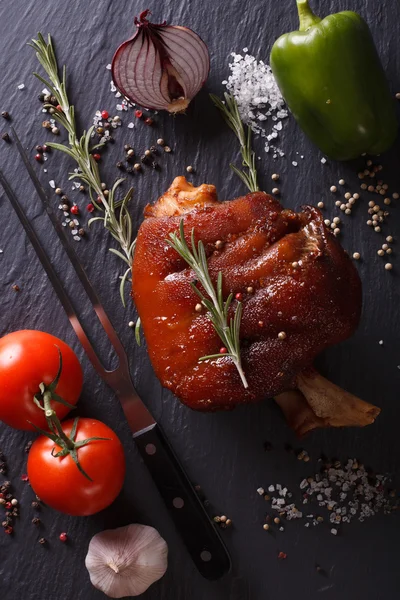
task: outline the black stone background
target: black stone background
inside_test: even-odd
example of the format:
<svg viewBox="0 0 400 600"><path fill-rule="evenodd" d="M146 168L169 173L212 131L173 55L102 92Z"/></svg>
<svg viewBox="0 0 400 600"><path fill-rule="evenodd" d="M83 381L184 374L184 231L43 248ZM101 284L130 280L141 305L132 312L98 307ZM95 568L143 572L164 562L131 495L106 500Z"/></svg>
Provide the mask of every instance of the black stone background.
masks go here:
<svg viewBox="0 0 400 600"><path fill-rule="evenodd" d="M272 402L240 408L228 414L202 415L188 410L157 383L144 348L137 349L128 322L135 317L133 308L122 309L118 292L119 259L108 252L109 236L99 225L77 248L129 354L136 388L163 426L194 483L199 484L210 501L210 512L229 515L235 526L222 534L232 555L233 572L217 583L207 582L197 573L177 536L161 500L133 445L119 404L94 371L83 352L8 201L0 193L0 334L24 328L35 328L51 332L70 343L82 361L86 378L78 413L99 418L115 429L126 448L127 474L123 493L109 509L90 518L71 518L43 508L40 533L31 523L33 491L19 479L25 468L24 444L35 436L0 426L0 445L7 457L11 479L21 503L21 515L12 537L0 534L0 596L2 600L99 600L105 596L91 586L84 562L89 540L97 531L133 522L153 524L168 541L170 553L168 574L142 596L147 600L305 600L396 599L400 594L398 559L398 516L378 516L364 523L352 522L337 538L330 534L328 524L306 530L303 521L289 523L284 533L273 536L261 530L266 506L255 490L276 481L296 489L302 476L313 473L320 452L341 458L354 455L378 471L398 474L400 458L398 441L400 360L399 337L399 262L396 242L393 257L394 270L388 274L376 252L389 233L400 239L398 200L390 208L391 216L379 236L366 226L368 196L364 192L351 217L345 218L341 236L345 249L363 255L357 266L363 281L364 309L359 331L352 339L324 353L319 360L319 369L335 382L384 409L376 424L363 430L318 431L299 443ZM96 109L106 108L114 115L117 102L109 92L110 74L105 68L118 44L131 34L133 18L143 8L153 8L154 18L192 27L208 43L211 55L211 76L185 116L157 115L154 129L137 122L133 131L125 126L135 118L123 115L124 127L117 131L115 145L108 148L100 165L104 180L110 183L119 175L114 165L122 156L126 141L142 151L162 135L175 151L161 158L162 170L133 178L135 193L131 211L138 226L145 203L154 201L189 163L196 167L196 173L188 178L198 185L204 181L216 184L221 199L230 199L245 191L228 167L230 161L237 162L237 145L208 99L208 92L222 92L221 82L228 74L228 54L247 46L252 54L267 61L275 37L298 26L294 0L241 2L174 0L144 4L122 0L91 0L56 3L45 0L2 0L0 4L0 110L8 110L32 158L35 145L48 139L41 125L43 118L37 96L43 86L31 76L37 61L26 43L40 31L53 34L60 63L67 63L69 96L76 106L80 127L89 127ZM279 142L287 156L274 162L257 142L261 183L267 192L272 188L271 173L279 172L283 204L294 209L305 202L325 201L327 218L337 214L329 187L343 176L352 192L358 190L357 170L364 162L320 164L321 156L290 118L286 122ZM110 359L108 346L90 315L90 306L73 277L13 146L0 141L0 164L7 174L82 313L103 355ZM313 6L324 14L350 8L360 12L369 22L394 92L400 91L399 4L390 0L356 0L314 1ZM84 209L87 199L70 191L66 173L75 165L59 153L52 153L46 175L37 164L37 170L45 186L53 177ZM399 190L399 143L382 161L392 191ZM285 441L306 448L314 461L307 465L284 452ZM57 540L60 531L67 531L71 541L64 546ZM325 578L315 572L316 561L330 574ZM264 454L263 441L270 440L275 450ZM50 541L46 548L36 543L41 534ZM289 555L285 562L276 560L280 549ZM366 97L374 85L373 78L365 83ZM11 290L14 283L21 287L20 294ZM16 88L21 82L27 87L21 92ZM7 123L1 121L1 131L7 130ZM290 161L299 160L295 169Z"/></svg>

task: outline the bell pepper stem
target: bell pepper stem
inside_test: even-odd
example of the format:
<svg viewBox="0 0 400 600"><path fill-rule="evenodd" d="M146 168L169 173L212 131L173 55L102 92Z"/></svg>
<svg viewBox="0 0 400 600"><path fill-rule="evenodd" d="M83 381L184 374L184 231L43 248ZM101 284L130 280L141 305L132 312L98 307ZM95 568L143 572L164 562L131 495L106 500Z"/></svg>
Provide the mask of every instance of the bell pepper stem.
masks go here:
<svg viewBox="0 0 400 600"><path fill-rule="evenodd" d="M297 0L297 5L300 23L299 27L299 31L305 31L314 25L320 22L322 18L320 18L314 14L309 5L309 0Z"/></svg>

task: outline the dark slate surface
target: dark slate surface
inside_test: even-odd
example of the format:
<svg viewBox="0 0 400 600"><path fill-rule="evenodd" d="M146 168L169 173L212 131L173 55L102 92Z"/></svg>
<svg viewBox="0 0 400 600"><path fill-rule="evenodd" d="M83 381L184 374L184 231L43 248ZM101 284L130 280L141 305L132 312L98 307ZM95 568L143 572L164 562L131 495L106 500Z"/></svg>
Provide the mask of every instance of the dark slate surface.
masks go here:
<svg viewBox="0 0 400 600"><path fill-rule="evenodd" d="M331 535L327 525L307 530L301 522L288 524L286 531L275 537L261 530L265 506L255 489L274 480L293 486L313 469L283 452L284 442L298 443L271 401L236 410L230 414L200 415L188 410L161 388L154 375L144 348L137 349L127 324L134 316L133 308L122 309L117 289L118 259L107 252L109 237L99 226L78 249L131 357L132 371L138 390L162 424L193 481L201 485L210 502L212 512L229 514L236 526L223 534L233 559L233 572L218 583L208 583L198 575L175 533L157 493L134 448L119 405L90 366L8 202L0 194L0 303L0 334L24 328L43 329L61 337L74 347L85 369L85 384L79 411L103 420L117 431L125 445L128 468L124 491L111 508L91 518L72 518L43 509L41 533L31 524L33 491L19 479L25 468L24 444L34 436L0 426L0 444L7 457L11 479L23 507L14 537L0 535L0 595L3 600L100 600L104 595L92 588L83 562L91 535L106 528L138 521L154 525L169 542L170 558L168 574L142 597L148 600L238 600L317 599L335 600L397 598L400 592L398 561L399 518L379 516L363 524L351 523L338 538ZM159 114L154 130L141 125L130 131L125 127L133 117L127 117L101 164L106 182L112 182L118 174L114 164L121 156L124 141L144 150L161 134L174 147L174 153L162 158L163 171L134 178L135 198L131 208L139 224L144 204L155 199L188 164L196 165L195 184L205 181L216 184L221 198L232 198L244 190L228 170L229 161L237 159L235 143L208 100L208 91L221 92L220 81L226 77L229 52L248 46L251 53L265 59L276 36L297 26L294 0L244 2L176 1L148 3L156 18L193 27L208 42L213 60L209 81L186 115L174 118ZM0 2L1 58L0 110L10 110L14 123L30 151L45 138L37 95L42 86L30 75L37 66L32 51L25 43L39 31L53 33L60 61L68 63L68 87L82 127L90 125L96 108L108 108L113 114L116 102L109 90L110 73L104 69L117 45L130 34L133 16L146 7L135 2L96 0L55 3L48 0L4 1ZM319 360L320 370L334 381L384 409L376 424L364 430L320 431L307 438L303 444L315 461L321 451L332 456L356 456L380 472L397 473L399 468L399 295L397 246L393 258L395 269L388 274L376 253L384 238L366 227L366 194L350 218L345 219L342 238L345 249L360 252L363 258L358 265L364 286L364 311L359 330L351 340L326 352ZM281 173L282 200L289 208L325 199L328 217L335 214L329 186L343 176L354 192L358 188L357 164L321 164L319 155L290 118L285 124L281 142L287 156L275 162L261 151L260 173L264 189L271 189L271 173ZM394 92L400 90L399 3L392 0L314 1L325 14L347 8L358 10L370 23ZM87 303L70 272L12 146L0 143L0 163L10 178L68 287L81 304L91 330L96 331ZM68 190L67 175L72 163L62 156L53 154L40 176L45 185L52 178ZM399 146L382 159L392 191L399 189ZM397 205L383 233L400 236ZM109 352L100 332L96 332L100 351L107 357ZM63 546L57 539L60 531L67 531L72 542ZM331 575L325 579L314 571L316 561ZM297 152L305 156L296 169L291 166ZM263 453L263 441L270 440L275 451ZM41 534L50 541L46 549L36 543ZM288 553L287 561L277 562L279 549ZM17 295L10 287L16 282L22 290ZM22 91L16 89L21 82L27 87ZM77 198L83 208L85 197Z"/></svg>

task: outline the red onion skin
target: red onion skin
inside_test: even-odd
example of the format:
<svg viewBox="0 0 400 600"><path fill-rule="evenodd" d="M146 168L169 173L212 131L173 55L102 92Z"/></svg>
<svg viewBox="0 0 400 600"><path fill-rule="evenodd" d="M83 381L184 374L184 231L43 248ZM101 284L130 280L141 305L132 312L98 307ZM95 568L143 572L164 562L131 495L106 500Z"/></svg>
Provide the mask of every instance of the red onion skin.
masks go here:
<svg viewBox="0 0 400 600"><path fill-rule="evenodd" d="M143 103L132 97L122 85L117 70L121 55L125 52L126 47L134 43L137 37L142 33L144 28L151 29L151 40L158 52L161 60L162 69L174 71L170 61L169 56L162 41L157 39L157 29L162 28L177 28L190 32L200 40L207 49L206 44L198 34L188 27L167 25L165 21L160 24L155 24L151 23L147 20L147 16L152 13L148 10L144 10L134 21L137 29L133 36L124 41L117 49L112 60L112 77L115 85L122 95L131 101L152 110L168 110L175 113L184 112L193 98L183 98L169 103L165 98L165 106L153 106L151 102L147 103ZM207 51L207 63L206 76L199 86L199 90L207 80L210 68L210 59ZM176 108L179 104L183 104L181 108ZM176 107L169 110L175 103Z"/></svg>

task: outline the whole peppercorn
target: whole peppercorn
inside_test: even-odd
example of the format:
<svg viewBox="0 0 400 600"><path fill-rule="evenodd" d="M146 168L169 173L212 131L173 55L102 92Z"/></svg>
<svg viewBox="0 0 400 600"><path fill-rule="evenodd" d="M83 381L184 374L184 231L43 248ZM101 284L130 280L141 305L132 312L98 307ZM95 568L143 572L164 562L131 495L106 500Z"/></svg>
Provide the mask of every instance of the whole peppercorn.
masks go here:
<svg viewBox="0 0 400 600"><path fill-rule="evenodd" d="M61 197L62 193L62 189L58 187L58 188L55 189L55 193L56 195L60 195Z"/></svg>
<svg viewBox="0 0 400 600"><path fill-rule="evenodd" d="M110 124L111 123L105 122L103 126L105 130L109 130L110 128Z"/></svg>
<svg viewBox="0 0 400 600"><path fill-rule="evenodd" d="M96 130L98 134L103 134L104 132L104 128L100 126L96 128Z"/></svg>
<svg viewBox="0 0 400 600"><path fill-rule="evenodd" d="M171 152L171 148L168 146L164 146L164 150L166 153L170 153Z"/></svg>
<svg viewBox="0 0 400 600"><path fill-rule="evenodd" d="M6 132L2 134L2 138L6 143L10 142L10 137L8 133Z"/></svg>
<svg viewBox="0 0 400 600"><path fill-rule="evenodd" d="M5 508L8 510L12 509L12 505L10 501L8 501L7 503L6 501Z"/></svg>
<svg viewBox="0 0 400 600"><path fill-rule="evenodd" d="M61 197L61 201L64 203L69 204L69 199L66 195L62 195Z"/></svg>
<svg viewBox="0 0 400 600"><path fill-rule="evenodd" d="M39 145L38 144L35 148L36 152L41 153L43 152L43 147Z"/></svg>
<svg viewBox="0 0 400 600"><path fill-rule="evenodd" d="M31 506L33 507L31 508L38 509L40 508L40 504L36 501L32 501Z"/></svg>
<svg viewBox="0 0 400 600"><path fill-rule="evenodd" d="M51 94L45 94L43 99L45 103L46 102L50 102L51 100Z"/></svg>
<svg viewBox="0 0 400 600"><path fill-rule="evenodd" d="M52 127L51 123L49 122L51 121L46 120L42 122L42 127L43 127L47 129L51 129Z"/></svg>
<svg viewBox="0 0 400 600"><path fill-rule="evenodd" d="M68 533L64 532L60 534L59 538L61 542L66 542L68 538L67 534Z"/></svg>
<svg viewBox="0 0 400 600"><path fill-rule="evenodd" d="M135 110L135 114L134 112L136 118L141 119L143 116L143 112L140 110Z"/></svg>
<svg viewBox="0 0 400 600"><path fill-rule="evenodd" d="M74 204L71 208L70 210L72 214L77 215L79 214L79 208L78 206Z"/></svg>
<svg viewBox="0 0 400 600"><path fill-rule="evenodd" d="M153 146L150 147L150 151L154 154L157 154L158 152L158 151L157 147L153 145Z"/></svg>
<svg viewBox="0 0 400 600"><path fill-rule="evenodd" d="M42 154L37 153L34 157L37 162L42 162L43 159Z"/></svg>
<svg viewBox="0 0 400 600"><path fill-rule="evenodd" d="M48 113L51 114L55 114L56 111L54 107L50 107L48 110Z"/></svg>
<svg viewBox="0 0 400 600"><path fill-rule="evenodd" d="M31 524L38 525L39 525L41 521L40 520L38 517L34 517L31 522L33 523Z"/></svg>
<svg viewBox="0 0 400 600"><path fill-rule="evenodd" d="M10 116L8 112L6 111L2 111L2 113L1 114L4 119L9 120L10 118Z"/></svg>
<svg viewBox="0 0 400 600"><path fill-rule="evenodd" d="M122 170L124 170L125 167L124 166L123 162L119 161L116 163L116 167Z"/></svg>
<svg viewBox="0 0 400 600"><path fill-rule="evenodd" d="M68 212L70 207L69 208L69 204L62 204L62 209L64 212Z"/></svg>
<svg viewBox="0 0 400 600"><path fill-rule="evenodd" d="M58 101L56 97L55 96L51 96L49 101L51 101L49 102L55 106L59 105L58 104Z"/></svg>
<svg viewBox="0 0 400 600"><path fill-rule="evenodd" d="M142 155L140 159L142 163L147 163L148 161L148 157L146 155Z"/></svg>
<svg viewBox="0 0 400 600"><path fill-rule="evenodd" d="M98 153L96 153L92 155L95 161L98 162L101 160L101 155Z"/></svg>
<svg viewBox="0 0 400 600"><path fill-rule="evenodd" d="M154 170L158 170L159 168L159 164L155 161L154 160L151 164L151 165Z"/></svg>
<svg viewBox="0 0 400 600"><path fill-rule="evenodd" d="M164 146L165 144L165 140L162 138L158 138L157 140L157 144L161 146Z"/></svg>
<svg viewBox="0 0 400 600"><path fill-rule="evenodd" d="M89 213L92 213L95 209L94 205L92 204L94 203L89 203L86 208Z"/></svg>
<svg viewBox="0 0 400 600"><path fill-rule="evenodd" d="M40 538L39 540L39 544L44 545L46 544L46 539L44 538Z"/></svg>
<svg viewBox="0 0 400 600"><path fill-rule="evenodd" d="M13 533L13 527L10 525L4 528L5 533L9 535Z"/></svg>
<svg viewBox="0 0 400 600"><path fill-rule="evenodd" d="M59 133L59 128L57 127L52 127L52 129L51 130L54 135L58 135Z"/></svg>
<svg viewBox="0 0 400 600"><path fill-rule="evenodd" d="M103 119L107 119L109 118L109 114L108 111L104 110L102 110L101 113L101 115Z"/></svg>
<svg viewBox="0 0 400 600"><path fill-rule="evenodd" d="M134 156L134 151L131 147L127 152L128 157L130 157Z"/></svg>
<svg viewBox="0 0 400 600"><path fill-rule="evenodd" d="M127 173L132 174L134 172L133 168L129 167L127 167L126 170Z"/></svg>
<svg viewBox="0 0 400 600"><path fill-rule="evenodd" d="M78 231L78 234L82 237L86 236L85 235L85 230L82 228L81 227Z"/></svg>
<svg viewBox="0 0 400 600"><path fill-rule="evenodd" d="M49 153L51 150L51 148L45 144L43 145L42 146L43 152Z"/></svg>
<svg viewBox="0 0 400 600"><path fill-rule="evenodd" d="M138 172L142 170L142 168L140 164L141 163L135 163L133 167L135 171L139 171Z"/></svg>
<svg viewBox="0 0 400 600"><path fill-rule="evenodd" d="M145 150L144 154L146 157L150 157L151 156L151 152L148 148L147 150Z"/></svg>
<svg viewBox="0 0 400 600"><path fill-rule="evenodd" d="M149 117L147 118L146 118L144 122L145 122L146 125L151 126L152 126L154 121L153 120L153 119Z"/></svg>

